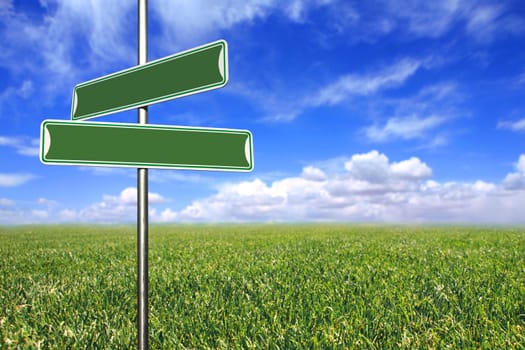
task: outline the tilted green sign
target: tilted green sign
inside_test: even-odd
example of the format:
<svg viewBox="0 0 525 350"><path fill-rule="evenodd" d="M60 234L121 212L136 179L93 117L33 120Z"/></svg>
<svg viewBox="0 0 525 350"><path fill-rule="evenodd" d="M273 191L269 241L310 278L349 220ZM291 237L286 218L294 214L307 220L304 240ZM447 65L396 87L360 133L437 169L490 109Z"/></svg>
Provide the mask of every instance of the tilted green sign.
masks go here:
<svg viewBox="0 0 525 350"><path fill-rule="evenodd" d="M251 171L253 167L253 149L251 132L244 130L166 126L147 124L101 123L52 120L45 120L41 125L41 136L40 157L43 164L131 167L236 171Z"/></svg>
<svg viewBox="0 0 525 350"><path fill-rule="evenodd" d="M199 47L195 48L128 69L77 85L74 90L72 101L71 120L77 120L91 118L129 109L140 107L192 94L222 87L228 82L227 45L225 41L221 40Z"/></svg>

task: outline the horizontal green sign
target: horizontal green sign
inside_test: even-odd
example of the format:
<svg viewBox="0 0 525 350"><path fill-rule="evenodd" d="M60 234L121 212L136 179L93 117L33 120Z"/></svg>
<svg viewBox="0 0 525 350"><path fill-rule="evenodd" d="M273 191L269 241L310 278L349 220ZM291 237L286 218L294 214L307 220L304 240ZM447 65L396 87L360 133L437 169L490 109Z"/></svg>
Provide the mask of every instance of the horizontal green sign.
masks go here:
<svg viewBox="0 0 525 350"><path fill-rule="evenodd" d="M228 82L227 45L225 41L221 40L163 58L138 66L79 84L74 89L72 101L71 119L75 120L91 118L129 109L140 107L192 94L222 87Z"/></svg>
<svg viewBox="0 0 525 350"><path fill-rule="evenodd" d="M40 157L43 164L155 168L236 171L251 171L253 167L253 149L251 132L244 130L186 127L181 127L145 124L104 123L46 120L41 125L41 134Z"/></svg>

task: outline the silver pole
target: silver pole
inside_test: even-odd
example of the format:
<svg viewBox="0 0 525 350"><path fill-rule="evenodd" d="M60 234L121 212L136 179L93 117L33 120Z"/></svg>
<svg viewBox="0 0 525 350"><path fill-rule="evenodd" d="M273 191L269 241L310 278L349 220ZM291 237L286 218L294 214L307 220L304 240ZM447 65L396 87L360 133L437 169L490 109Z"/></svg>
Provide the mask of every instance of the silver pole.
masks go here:
<svg viewBox="0 0 525 350"><path fill-rule="evenodd" d="M138 272L137 287L137 318L138 350L148 350L148 168L137 168L137 197L138 201L137 208L137 237L138 261L137 268ZM147 0L138 0L138 65L147 63ZM138 124L147 124L148 114L147 107L138 108Z"/></svg>

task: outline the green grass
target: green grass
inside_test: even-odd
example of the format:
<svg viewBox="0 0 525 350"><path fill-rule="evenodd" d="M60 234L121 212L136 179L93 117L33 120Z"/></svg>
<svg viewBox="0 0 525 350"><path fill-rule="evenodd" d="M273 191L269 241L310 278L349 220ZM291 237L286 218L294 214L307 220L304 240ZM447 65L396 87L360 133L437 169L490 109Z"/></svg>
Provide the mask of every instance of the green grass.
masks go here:
<svg viewBox="0 0 525 350"><path fill-rule="evenodd" d="M244 226L153 226L150 230L150 349L242 348L247 349L402 349L525 349L525 229L502 228L305 225L248 225ZM65 349L134 348L136 341L136 235L134 227L43 226L0 229L0 349Z"/></svg>

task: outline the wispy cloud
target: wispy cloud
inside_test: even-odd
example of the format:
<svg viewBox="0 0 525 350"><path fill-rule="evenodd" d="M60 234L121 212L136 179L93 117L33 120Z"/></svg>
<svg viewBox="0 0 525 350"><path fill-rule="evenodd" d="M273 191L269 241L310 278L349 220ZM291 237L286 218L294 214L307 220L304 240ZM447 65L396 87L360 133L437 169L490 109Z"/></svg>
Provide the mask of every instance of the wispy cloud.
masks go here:
<svg viewBox="0 0 525 350"><path fill-rule="evenodd" d="M37 90L47 98L41 99L41 104L50 104L58 97L70 94L71 88L79 82L131 66L136 63L136 47L132 38L136 38L136 2L125 0L105 1L101 0L87 1L52 0L38 2L39 11L28 14L10 0L1 2L0 14L2 46L0 53L0 66L8 70L14 79L25 82L21 86L11 87L0 98L0 107L11 95L20 94L26 96ZM330 1L297 0L292 2L283 2L272 0L258 0L250 1L234 0L219 2L199 0L195 1L179 1L161 0L149 2L150 23L162 34L151 36L151 46L157 54L170 54L180 49L185 49L192 45L222 37L221 33L241 25L250 25L256 21L275 14L284 15L289 21L300 22L307 18L312 9L328 5Z"/></svg>
<svg viewBox="0 0 525 350"><path fill-rule="evenodd" d="M372 96L386 90L402 86L408 79L424 66L424 60L416 59L407 57L387 65L362 73L352 73L340 76L332 82L318 88L318 90L309 92L301 98L290 100L286 103L279 103L273 107L277 110L270 111L264 120L269 121L290 121L294 119L307 109L323 106L330 106L340 104L348 101L357 96ZM268 101L268 97L260 100ZM270 101L274 99L269 98Z"/></svg>
<svg viewBox="0 0 525 350"><path fill-rule="evenodd" d="M416 139L424 137L428 131L445 122L445 118L439 116L433 115L426 117L419 117L415 115L403 118L394 117L388 119L384 125L373 125L365 129L365 134L371 141L378 142L389 141L393 139L403 139L405 140Z"/></svg>
<svg viewBox="0 0 525 350"><path fill-rule="evenodd" d="M525 84L525 71L523 71L517 78L515 81L515 85L516 84L520 85Z"/></svg>
<svg viewBox="0 0 525 350"><path fill-rule="evenodd" d="M416 147L420 149L441 147L449 143L450 135L443 129L444 125L466 115L462 110L463 95L455 82L447 81L425 86L415 94L399 98L392 98L382 99L376 102L376 119L372 124L361 129L360 133L372 142L389 142L399 140L417 140L424 143Z"/></svg>
<svg viewBox="0 0 525 350"><path fill-rule="evenodd" d="M23 103L25 104L32 95L34 91L34 87L33 80L29 79L24 79L19 85L9 86L7 88L0 92L0 119L3 115L10 114L12 110L16 111L20 109L19 104ZM1 63L1 57L0 60Z"/></svg>
<svg viewBox="0 0 525 350"><path fill-rule="evenodd" d="M197 38L202 38L216 32L230 27L243 22L249 22L259 18L263 17L275 7L274 2L265 0L259 1L246 1L208 2L203 0L191 1L179 1L161 0L156 2L152 3L152 11L160 19L164 33L163 40L167 40L172 45L175 43L182 43ZM202 11L205 7L206 11Z"/></svg>
<svg viewBox="0 0 525 350"><path fill-rule="evenodd" d="M367 2L355 5L357 12L361 14L374 13L374 16L362 16L355 23L351 23L351 27L359 38L366 40L376 40L385 35L395 32L404 37L421 38L441 38L453 30L461 30L468 36L475 39L478 43L486 44L503 35L513 35L523 33L525 23L522 17L509 11L506 0L495 4L488 4L484 1L470 0L421 1L401 0L383 2L382 6L377 6L376 2ZM370 11L372 6L375 11Z"/></svg>
<svg viewBox="0 0 525 350"><path fill-rule="evenodd" d="M453 0L435 2L402 0L384 2L382 7L377 7L376 16L371 18L363 18L360 24L364 27L365 33L365 37L378 36L390 33L397 30L406 35L417 37L426 37L435 38L444 35L461 15L464 4Z"/></svg>
<svg viewBox="0 0 525 350"><path fill-rule="evenodd" d="M69 87L90 71L112 63L131 62L130 58L135 57L133 48L129 47L129 40L125 40L126 31L134 32L129 26L130 10L135 8L136 4L124 0L108 1L74 1L52 0L39 3L43 10L40 17L21 12L16 7L6 6L0 13L0 19L3 24L0 28L0 35L2 39L2 51L0 55L0 65L7 68L17 77L23 77L29 74L35 79L37 84L42 84L45 91L54 92L58 88L63 89L65 85ZM27 92L30 86L23 86Z"/></svg>
<svg viewBox="0 0 525 350"><path fill-rule="evenodd" d="M30 138L26 137L14 137L0 136L0 146L4 146L14 148L17 154L28 156L39 156L39 139Z"/></svg>
<svg viewBox="0 0 525 350"><path fill-rule="evenodd" d="M7 198L0 198L0 207L9 207L15 205L15 201Z"/></svg>
<svg viewBox="0 0 525 350"><path fill-rule="evenodd" d="M22 185L31 180L35 178L36 178L36 176L32 174L22 173L0 173L0 187L14 187Z"/></svg>
<svg viewBox="0 0 525 350"><path fill-rule="evenodd" d="M303 22L312 10L321 6L326 6L333 2L328 0L297 0L291 1L261 0L243 1L245 0L211 1L202 0L186 1L159 0L151 3L151 10L160 19L163 35L161 39L167 47L178 48L196 40L203 40L216 39L221 31L230 29L242 24L249 24L275 14L283 15L293 22Z"/></svg>
<svg viewBox="0 0 525 350"><path fill-rule="evenodd" d="M518 34L525 32L525 23L524 19L510 13L506 13L506 10L503 4L496 4L494 5L481 5L473 7L470 14L466 19L466 29L469 34L478 40L484 42L489 42L499 35Z"/></svg>
<svg viewBox="0 0 525 350"><path fill-rule="evenodd" d="M400 86L422 66L422 61L410 58L405 58L377 71L363 74L351 74L340 77L337 81L320 89L319 94L315 97L310 99L307 103L315 106L324 105L333 105L345 100L352 96L367 95L373 94L382 90Z"/></svg>
<svg viewBox="0 0 525 350"><path fill-rule="evenodd" d="M0 95L0 103L5 101L17 97L26 98L30 96L33 91L33 82L28 79L23 81L19 86L11 86L4 90Z"/></svg>
<svg viewBox="0 0 525 350"><path fill-rule="evenodd" d="M524 132L525 130L525 118L524 118L514 121L500 121L498 124L498 128L507 129L518 132Z"/></svg>
<svg viewBox="0 0 525 350"><path fill-rule="evenodd" d="M7 15L13 11L14 7L13 0L5 0L0 3L0 16L3 16Z"/></svg>

